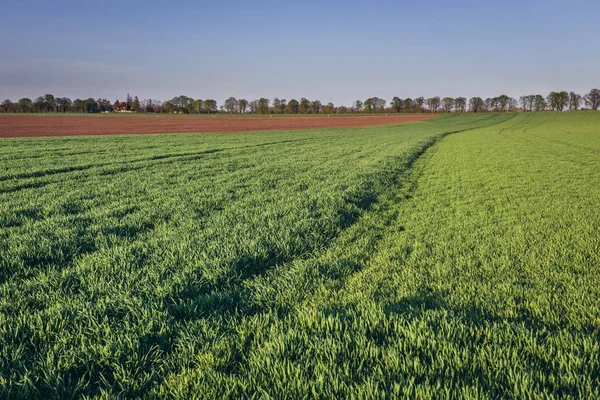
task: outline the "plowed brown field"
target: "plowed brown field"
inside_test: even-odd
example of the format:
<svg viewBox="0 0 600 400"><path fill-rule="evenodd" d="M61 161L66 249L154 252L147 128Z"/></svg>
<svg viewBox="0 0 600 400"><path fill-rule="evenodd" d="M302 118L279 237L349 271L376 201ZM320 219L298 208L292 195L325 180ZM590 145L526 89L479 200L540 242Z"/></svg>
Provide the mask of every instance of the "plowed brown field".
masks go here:
<svg viewBox="0 0 600 400"><path fill-rule="evenodd" d="M4 138L13 137L28 137L94 135L131 134L186 133L228 133L273 130L299 130L321 128L348 128L402 123L430 119L436 115L359 116L339 117L202 117L166 117L162 116L152 117L116 117L100 115L96 117L92 116L4 116L0 116L0 137Z"/></svg>

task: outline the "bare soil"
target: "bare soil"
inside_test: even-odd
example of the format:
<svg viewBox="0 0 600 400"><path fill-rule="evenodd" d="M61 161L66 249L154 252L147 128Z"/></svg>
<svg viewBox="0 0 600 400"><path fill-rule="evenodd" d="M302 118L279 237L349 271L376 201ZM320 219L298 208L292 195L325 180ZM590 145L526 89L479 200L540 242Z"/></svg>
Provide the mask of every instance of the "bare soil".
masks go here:
<svg viewBox="0 0 600 400"><path fill-rule="evenodd" d="M433 118L436 115L355 116L341 117L239 117L166 117L162 116L152 117L114 117L101 115L97 116L41 116L37 115L13 116L0 115L0 138L21 137L69 136L90 135L139 134L178 133L226 133L277 130L301 130L321 128L348 128L405 123Z"/></svg>

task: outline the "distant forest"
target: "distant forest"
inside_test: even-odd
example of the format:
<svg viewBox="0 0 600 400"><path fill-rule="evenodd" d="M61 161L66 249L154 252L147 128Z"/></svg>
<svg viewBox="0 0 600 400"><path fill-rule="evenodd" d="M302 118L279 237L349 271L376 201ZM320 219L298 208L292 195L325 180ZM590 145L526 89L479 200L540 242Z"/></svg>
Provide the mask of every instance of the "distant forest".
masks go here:
<svg viewBox="0 0 600 400"><path fill-rule="evenodd" d="M600 106L600 89L592 89L589 93L582 95L572 92L552 92L545 97L539 94L521 96L518 100L506 95L484 99L480 97L474 97L468 100L464 97L456 97L406 98L394 97L389 103L382 98L372 97L362 101L357 99L350 107L336 106L331 102L324 104L318 100L311 101L305 98L288 100L277 98L261 98L251 101L229 97L221 106L213 99L196 99L182 95L165 102L151 99L140 100L137 96L132 97L128 94L123 101L117 100L112 102L104 98L77 99L73 101L66 97L56 97L50 93L33 100L24 97L16 102L7 99L0 104L0 113L105 113L109 112L128 113L210 114L219 113L242 114L315 114L396 113L506 112L521 111L576 111L580 109L598 110Z"/></svg>

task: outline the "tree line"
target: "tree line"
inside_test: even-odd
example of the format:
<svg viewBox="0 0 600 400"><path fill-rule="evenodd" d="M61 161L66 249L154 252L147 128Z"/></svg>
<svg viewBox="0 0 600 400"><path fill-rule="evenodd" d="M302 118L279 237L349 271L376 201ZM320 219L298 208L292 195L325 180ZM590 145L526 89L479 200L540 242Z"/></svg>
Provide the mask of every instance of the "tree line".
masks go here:
<svg viewBox="0 0 600 400"><path fill-rule="evenodd" d="M350 107L336 106L330 102L325 104L318 100L309 100L305 98L288 100L277 98L272 99L262 98L250 101L233 97L227 98L221 106L213 99L195 99L182 95L165 102L152 99L139 100L137 96L131 97L128 93L124 101L116 100L112 103L104 98L71 99L66 97L56 97L49 93L35 99L23 98L15 102L6 100L0 104L0 113L93 113L116 112L189 114L213 114L217 113L240 114L331 114L420 113L507 112L520 111L537 112L549 110L558 111L570 110L575 111L585 108L597 111L600 107L600 89L592 89L589 93L582 95L572 92L552 92L545 97L539 94L521 96L518 100L506 95L490 98L473 97L468 100L464 97L401 98L396 96L389 103L382 98L372 97L365 100L356 100Z"/></svg>

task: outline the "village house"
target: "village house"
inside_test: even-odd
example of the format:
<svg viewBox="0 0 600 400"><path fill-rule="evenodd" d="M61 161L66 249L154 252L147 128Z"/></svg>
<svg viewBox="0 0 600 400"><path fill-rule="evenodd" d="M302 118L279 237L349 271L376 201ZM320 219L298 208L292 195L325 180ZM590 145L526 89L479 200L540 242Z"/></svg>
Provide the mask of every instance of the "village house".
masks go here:
<svg viewBox="0 0 600 400"><path fill-rule="evenodd" d="M122 113L132 113L135 111L129 110L127 110L127 106L126 102L120 102L115 106L113 106L113 112Z"/></svg>

